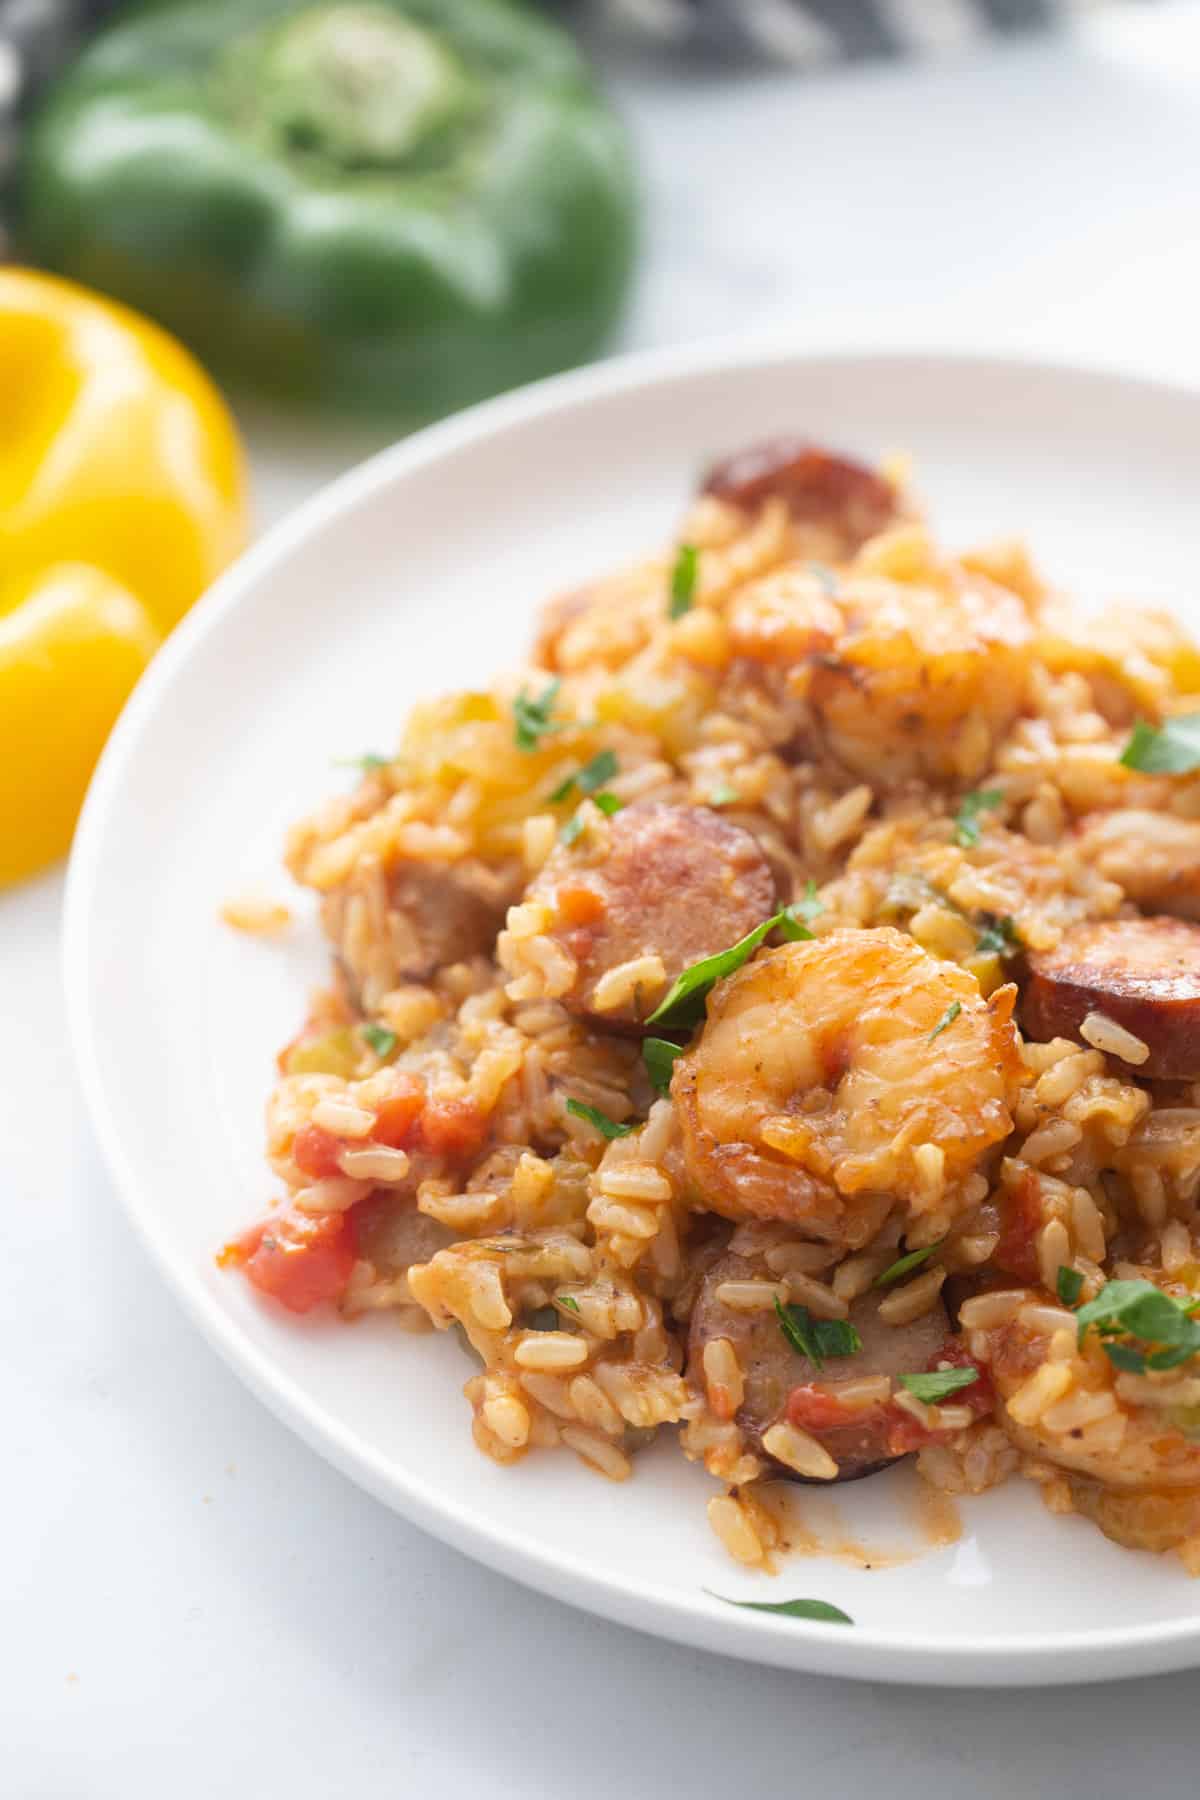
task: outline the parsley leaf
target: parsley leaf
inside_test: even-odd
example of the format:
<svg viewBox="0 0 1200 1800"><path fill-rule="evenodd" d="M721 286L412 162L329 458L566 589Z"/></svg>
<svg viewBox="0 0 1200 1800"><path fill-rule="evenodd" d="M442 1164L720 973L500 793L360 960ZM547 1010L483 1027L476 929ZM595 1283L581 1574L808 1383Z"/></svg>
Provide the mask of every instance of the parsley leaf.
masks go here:
<svg viewBox="0 0 1200 1800"><path fill-rule="evenodd" d="M948 1007L938 1022L930 1033L927 1041L931 1042L949 1028L960 1015L962 1011L961 1002L954 1000Z"/></svg>
<svg viewBox="0 0 1200 1800"><path fill-rule="evenodd" d="M581 1313L578 1302L573 1296L561 1293L555 1296L558 1306L563 1307L577 1314Z"/></svg>
<svg viewBox="0 0 1200 1800"><path fill-rule="evenodd" d="M388 766L391 759L381 754L371 752L355 756L334 758L335 766L357 768L366 773L373 772Z"/></svg>
<svg viewBox="0 0 1200 1800"><path fill-rule="evenodd" d="M954 819L956 840L960 847L971 848L979 844L981 833L981 813L993 810L1003 803L1004 795L1001 790L990 789L973 791L966 794L961 801Z"/></svg>
<svg viewBox="0 0 1200 1800"><path fill-rule="evenodd" d="M681 617L689 611L692 605L698 574L698 548L691 544L681 544L671 573L670 590L669 617L673 620Z"/></svg>
<svg viewBox="0 0 1200 1800"><path fill-rule="evenodd" d="M1154 727L1143 720L1137 721L1119 760L1122 765L1145 773L1166 774L1188 773L1200 768L1200 712L1169 717L1160 727Z"/></svg>
<svg viewBox="0 0 1200 1800"><path fill-rule="evenodd" d="M984 928L976 943L977 953L1002 957L1013 955L1022 948L1022 942L1014 922L1010 916L1001 917L996 915L984 914Z"/></svg>
<svg viewBox="0 0 1200 1800"><path fill-rule="evenodd" d="M872 1285L877 1288L891 1285L921 1265L939 1249L946 1239L942 1238L930 1245L903 1255L878 1275Z"/></svg>
<svg viewBox="0 0 1200 1800"><path fill-rule="evenodd" d="M825 1357L847 1357L862 1350L862 1341L857 1329L846 1320L814 1318L807 1308L797 1304L784 1305L777 1297L774 1303L776 1315L782 1332L793 1349L813 1363L818 1370L823 1369Z"/></svg>
<svg viewBox="0 0 1200 1800"><path fill-rule="evenodd" d="M685 1047L665 1039L649 1036L642 1043L643 1058L651 1084L658 1094L667 1095L675 1061L682 1054Z"/></svg>
<svg viewBox="0 0 1200 1800"><path fill-rule="evenodd" d="M979 1371L971 1366L914 1374L903 1374L898 1377L899 1383L924 1404L934 1405L979 1380Z"/></svg>
<svg viewBox="0 0 1200 1800"><path fill-rule="evenodd" d="M565 778L548 797L549 804L557 804L567 799L576 788L584 795L592 794L619 772L619 762L617 756L610 748L601 751L574 774Z"/></svg>
<svg viewBox="0 0 1200 1800"><path fill-rule="evenodd" d="M1083 1285L1083 1276L1078 1270L1065 1265L1058 1268L1056 1286L1058 1298L1068 1307L1074 1307L1078 1301Z"/></svg>
<svg viewBox="0 0 1200 1800"><path fill-rule="evenodd" d="M396 1033L384 1027L374 1024L365 1024L361 1030L361 1035L370 1047L381 1060L386 1060L396 1048L399 1041Z"/></svg>
<svg viewBox="0 0 1200 1800"><path fill-rule="evenodd" d="M608 791L595 793L591 797L594 805L606 816L610 816L621 810L625 803L614 794Z"/></svg>
<svg viewBox="0 0 1200 1800"><path fill-rule="evenodd" d="M693 1026L703 1015L707 996L716 982L744 965L773 930L779 929L792 941L812 938L812 933L796 919L791 908L784 908L758 926L730 948L698 961L680 974L646 1023L676 1027Z"/></svg>
<svg viewBox="0 0 1200 1800"><path fill-rule="evenodd" d="M780 1602L765 1602L741 1601L717 1594L711 1590L703 1589L709 1596L736 1607L789 1617L825 1622L854 1625L853 1619L838 1607L820 1600L801 1598Z"/></svg>
<svg viewBox="0 0 1200 1800"><path fill-rule="evenodd" d="M1094 1299L1077 1310L1077 1335L1080 1346L1092 1326L1104 1337L1130 1337L1146 1345L1159 1347L1147 1352L1123 1343L1104 1343L1105 1352L1117 1367L1131 1372L1178 1367L1200 1352L1200 1324L1192 1314L1200 1303L1194 1298L1182 1302L1145 1280L1110 1280Z"/></svg>
<svg viewBox="0 0 1200 1800"><path fill-rule="evenodd" d="M514 739L517 749L526 752L535 752L542 736L562 730L565 722L553 722L552 713L562 682L555 678L547 686L539 699L533 699L522 689L513 702Z"/></svg>
<svg viewBox="0 0 1200 1800"><path fill-rule="evenodd" d="M632 1124L616 1122L600 1110L571 1098L566 1101L566 1111L590 1124L604 1137L609 1140L622 1138L630 1134L635 1128Z"/></svg>
<svg viewBox="0 0 1200 1800"><path fill-rule="evenodd" d="M807 882L804 894L800 899L792 903L791 911L808 924L824 910L823 903L819 896L815 880L810 877Z"/></svg>

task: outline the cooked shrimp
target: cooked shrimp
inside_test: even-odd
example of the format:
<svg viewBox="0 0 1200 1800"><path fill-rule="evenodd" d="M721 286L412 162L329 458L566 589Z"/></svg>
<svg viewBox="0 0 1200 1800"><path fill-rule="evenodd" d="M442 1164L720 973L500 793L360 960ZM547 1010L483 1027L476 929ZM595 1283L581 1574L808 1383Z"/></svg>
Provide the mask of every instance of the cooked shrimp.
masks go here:
<svg viewBox="0 0 1200 1800"><path fill-rule="evenodd" d="M803 716L799 727L844 766L883 787L893 787L917 777L969 784L987 769L994 748L1021 708L1031 661L1032 626L1023 600L982 575L952 563L934 563L920 533L911 534L918 542L895 549L900 580L878 570L853 566L832 593L810 569L792 568L770 576L739 595L728 620L734 653L775 670ZM864 554L888 556L886 538ZM913 559L909 568L900 564L901 553Z"/></svg>
<svg viewBox="0 0 1200 1800"><path fill-rule="evenodd" d="M986 1153L1008 1135L1021 1074L1011 1015L1016 990L1006 986L985 1003L973 977L955 965L937 960L895 929L837 930L817 940L768 951L713 990L707 1025L695 1046L677 1062L671 1088L681 1120L686 1167L700 1203L733 1219L753 1217L791 1221L817 1237L855 1247L869 1241L896 1202L933 1237L965 1203L964 1187Z"/></svg>
<svg viewBox="0 0 1200 1800"><path fill-rule="evenodd" d="M1074 1317L1035 1290L1022 1291L1014 1317L990 1330L968 1330L967 1343L974 1358L989 1367L1002 1405L996 1417L1019 1448L1066 1471L1117 1490L1158 1491L1200 1485L1200 1442L1195 1441L1200 1415L1200 1379L1188 1365L1158 1374L1133 1374L1116 1369L1093 1332L1078 1349ZM1139 1274L1169 1288L1159 1271L1144 1269ZM969 1324L973 1308L969 1301L963 1311L964 1324Z"/></svg>

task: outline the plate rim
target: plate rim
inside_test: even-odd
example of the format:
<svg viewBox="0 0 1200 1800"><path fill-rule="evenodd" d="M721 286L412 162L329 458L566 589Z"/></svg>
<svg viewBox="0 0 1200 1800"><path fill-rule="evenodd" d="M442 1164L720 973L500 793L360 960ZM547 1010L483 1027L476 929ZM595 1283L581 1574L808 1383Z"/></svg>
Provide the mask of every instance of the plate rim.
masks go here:
<svg viewBox="0 0 1200 1800"><path fill-rule="evenodd" d="M745 1660L857 1679L937 1686L1016 1686L1116 1679L1200 1664L1200 1618L1058 1634L967 1639L949 1647L907 1638L896 1630L856 1624L852 1628L743 1612L643 1581L634 1587L564 1553L534 1546L507 1527L425 1487L327 1412L223 1311L194 1270L170 1250L169 1232L158 1227L108 1106L98 1019L94 1018L88 982L91 901L101 868L109 819L145 727L196 647L237 610L271 568L358 503L489 436L614 395L784 362L804 365L933 363L961 370L1003 370L1034 377L1072 376L1200 405L1200 382L1147 375L1107 358L935 344L912 338L896 343L816 342L776 332L746 340L723 336L618 356L500 395L385 447L348 469L274 524L219 577L178 626L142 676L116 724L93 775L75 835L64 889L62 963L69 1037L90 1123L124 1212L163 1278L203 1336L257 1397L313 1450L378 1499L452 1547L551 1597L658 1637Z"/></svg>

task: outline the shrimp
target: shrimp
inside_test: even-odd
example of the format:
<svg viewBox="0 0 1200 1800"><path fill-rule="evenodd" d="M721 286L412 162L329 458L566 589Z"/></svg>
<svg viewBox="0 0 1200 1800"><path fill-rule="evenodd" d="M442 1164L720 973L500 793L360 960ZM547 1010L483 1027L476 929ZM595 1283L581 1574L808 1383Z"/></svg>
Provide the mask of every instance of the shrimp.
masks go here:
<svg viewBox="0 0 1200 1800"><path fill-rule="evenodd" d="M1019 1448L1074 1476L1121 1492L1154 1493L1181 1488L1200 1488L1200 1378L1189 1364L1162 1373L1136 1374L1116 1369L1094 1332L1078 1347L1074 1314L1055 1306L1047 1295L1031 1288L965 1302L961 1315L973 1360L989 1369L1001 1404L996 1417ZM1012 1317L990 1329L971 1328L974 1308L1009 1304L1015 1308ZM1181 1286L1166 1281L1158 1269L1129 1270L1165 1289Z"/></svg>
<svg viewBox="0 0 1200 1800"><path fill-rule="evenodd" d="M710 1000L707 1024L695 1045L676 1062L672 1083L687 1173L700 1205L736 1220L771 1219L795 1223L815 1237L854 1249L870 1240L897 1202L930 1240L979 1196L969 1179L988 1152L1008 1135L1022 1073L1011 1016L1016 989L1002 987L985 1004L975 978L956 965L937 960L896 929L835 930L821 938L768 951L717 986Z"/></svg>
<svg viewBox="0 0 1200 1800"><path fill-rule="evenodd" d="M790 569L766 578L738 596L728 621L733 652L762 667L768 685L781 682L799 714L799 734L848 769L887 789L918 779L970 784L988 768L994 749L1022 708L1032 656L1033 629L1024 601L985 576L952 563L934 563L927 544L919 553L912 578L894 579L869 567L852 565L833 593L823 591L813 574ZM885 555L887 539L880 539L873 551Z"/></svg>

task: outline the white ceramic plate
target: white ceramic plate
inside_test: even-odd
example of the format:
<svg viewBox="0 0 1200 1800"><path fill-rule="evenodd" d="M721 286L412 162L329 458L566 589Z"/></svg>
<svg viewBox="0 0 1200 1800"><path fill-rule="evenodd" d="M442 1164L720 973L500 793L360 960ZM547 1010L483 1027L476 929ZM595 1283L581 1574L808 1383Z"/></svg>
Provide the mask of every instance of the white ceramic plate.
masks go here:
<svg viewBox="0 0 1200 1800"><path fill-rule="evenodd" d="M1118 1551L1082 1521L1054 1519L1021 1481L965 1506L963 1538L951 1546L868 1572L829 1556L794 1558L774 1582L729 1565L705 1523L709 1479L662 1443L617 1490L566 1457L536 1455L504 1472L474 1451L460 1389L469 1369L453 1337L406 1339L381 1319L348 1327L294 1322L258 1304L248 1284L214 1268L214 1248L262 1211L271 1189L261 1158L261 1113L276 1047L293 1032L324 959L311 917L284 947L239 938L216 922L220 900L250 882L284 889L277 859L285 824L349 778L330 759L394 743L400 718L416 698L469 682L522 655L538 601L663 539L706 458L778 430L797 429L861 455L911 449L938 525L952 541L1027 531L1048 571L1086 593L1186 602L1197 564L1200 399L1189 392L1063 367L960 357L749 352L707 349L609 364L493 402L403 443L354 471L270 534L224 578L172 638L125 711L92 789L74 853L67 906L66 973L76 1046L97 1130L132 1219L202 1330L270 1407L357 1482L452 1544L560 1598L654 1633L750 1659L877 1680L958 1684L1079 1681L1200 1663L1197 1592L1176 1561ZM836 1507L843 1531L874 1547L916 1546L914 1477L903 1469L802 1506ZM800 1622L724 1606L704 1591L763 1600L815 1594L850 1612L854 1628Z"/></svg>

